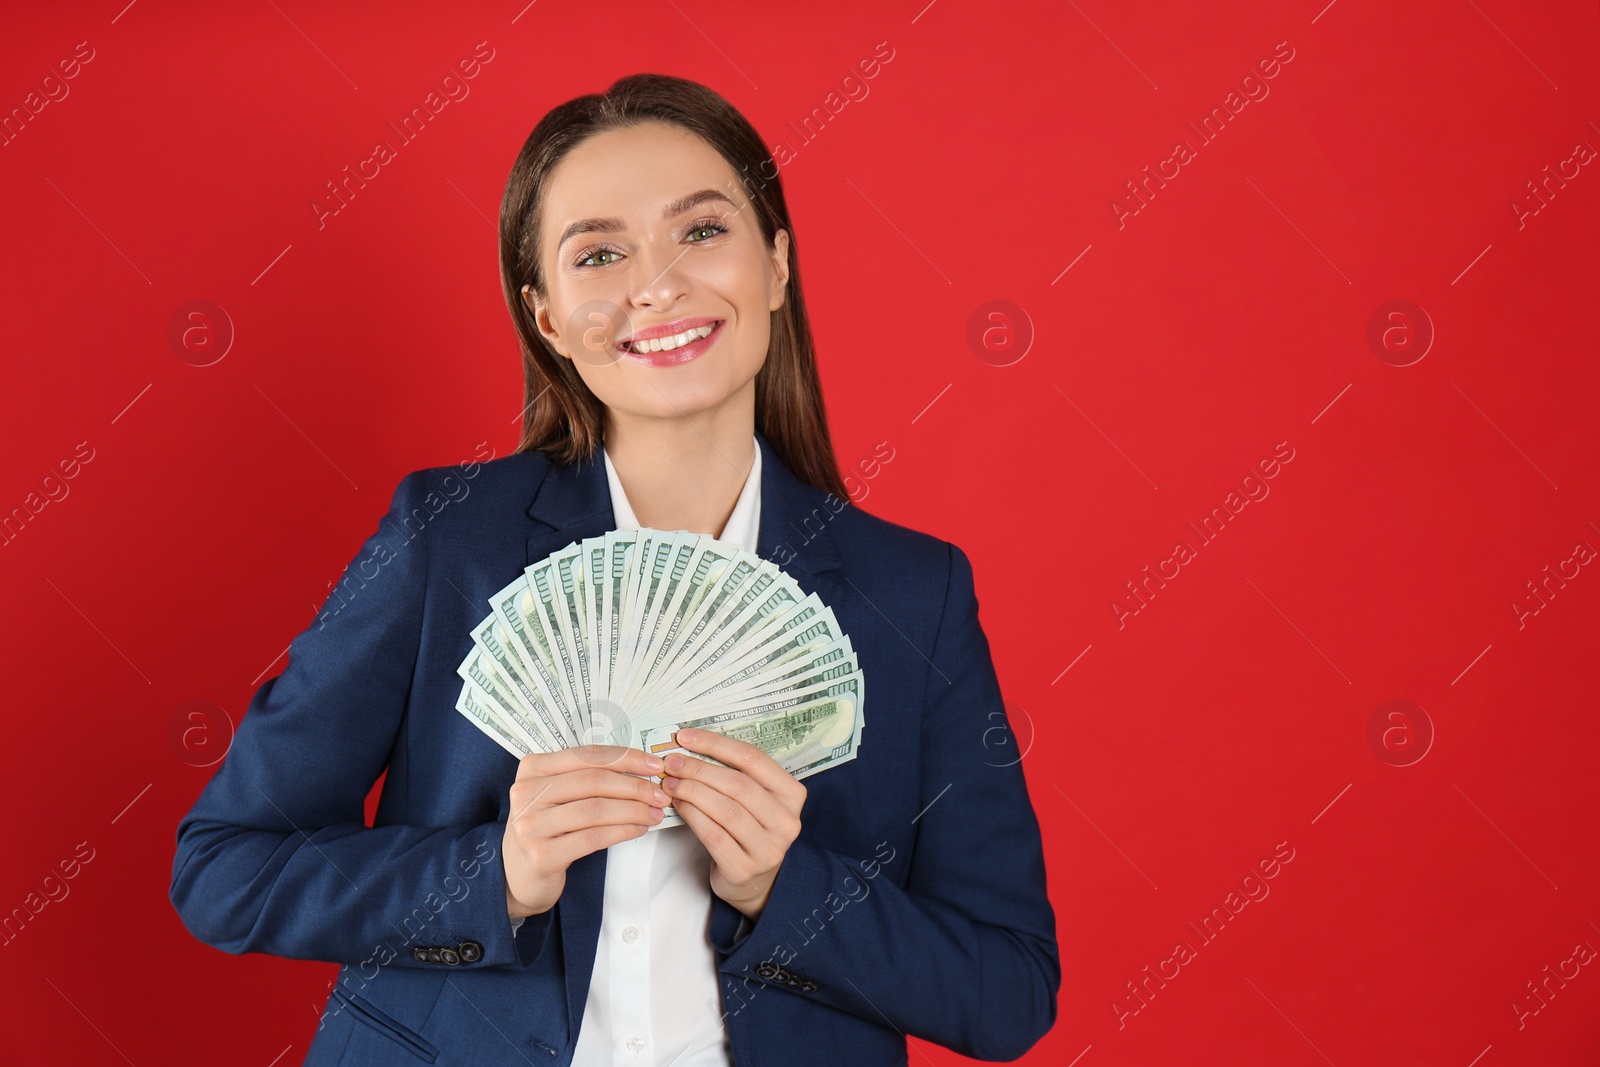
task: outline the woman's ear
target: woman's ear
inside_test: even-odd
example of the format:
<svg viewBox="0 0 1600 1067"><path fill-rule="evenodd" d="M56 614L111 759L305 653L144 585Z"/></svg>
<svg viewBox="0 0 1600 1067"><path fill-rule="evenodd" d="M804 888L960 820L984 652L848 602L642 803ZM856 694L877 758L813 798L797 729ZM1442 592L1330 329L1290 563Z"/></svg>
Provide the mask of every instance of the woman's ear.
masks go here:
<svg viewBox="0 0 1600 1067"><path fill-rule="evenodd" d="M771 254L774 273L769 294L769 311L775 311L783 306L790 273L789 256L789 232L785 229L779 229L775 235L774 246Z"/></svg>
<svg viewBox="0 0 1600 1067"><path fill-rule="evenodd" d="M566 350L559 333L548 326L548 317L536 291L530 284L525 284L520 291L520 296L529 312L534 324L549 345L562 356L571 359L570 355Z"/></svg>

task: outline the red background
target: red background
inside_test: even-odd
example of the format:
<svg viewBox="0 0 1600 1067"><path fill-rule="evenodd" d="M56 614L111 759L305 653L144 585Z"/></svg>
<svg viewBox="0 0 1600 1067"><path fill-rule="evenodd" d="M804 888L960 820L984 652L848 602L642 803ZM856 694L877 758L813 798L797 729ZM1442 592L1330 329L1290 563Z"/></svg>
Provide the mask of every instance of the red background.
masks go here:
<svg viewBox="0 0 1600 1067"><path fill-rule="evenodd" d="M1600 14L1593 3L1026 4L827 3L767 13L748 3L533 4L111 4L15 7L0 41L0 109L20 107L82 40L94 56L0 151L7 283L0 506L9 514L85 441L94 457L0 549L8 701L0 784L8 828L0 913L20 906L82 841L94 850L68 888L0 948L6 1055L11 1063L292 1064L305 1054L334 965L222 954L189 937L167 900L175 827L212 771L205 763L374 525L404 472L515 447L522 380L499 284L492 221L514 153L547 108L642 69L708 83L795 155L782 166L841 465L893 448L859 505L967 548L1048 852L1064 970L1059 1022L1025 1063L1592 1064L1600 1043L1600 976L1593 962L1536 1002L1527 986L1600 944L1594 655L1600 584L1588 565L1535 601L1526 584L1600 544L1594 327L1600 164L1533 199L1526 185L1600 139L1596 67ZM483 40L495 51L469 89L320 229L313 202ZM235 333L225 357L207 367L166 335L175 312L190 300L214 301ZM1282 442L1294 455L1210 545L1188 531ZM1212 144L1190 130L1282 42L1294 53ZM1210 944L1191 930L1282 844L1293 856ZM1120 225L1111 203L1182 138L1197 155ZM1130 617L1110 605L1183 537L1198 554ZM1367 323L1389 300L1411 301L1437 336L1418 362L1419 312L1374 348ZM1183 939L1196 956L1140 1007L1127 988ZM974 317L992 299L1017 306L987 348L968 345ZM806 142L790 127L845 87L860 92ZM191 701L214 704L210 737L172 731ZM1372 741L1373 715L1395 699L1416 707ZM882 42L894 53L870 81L844 81ZM911 1060L950 1065L961 1058L920 1041Z"/></svg>

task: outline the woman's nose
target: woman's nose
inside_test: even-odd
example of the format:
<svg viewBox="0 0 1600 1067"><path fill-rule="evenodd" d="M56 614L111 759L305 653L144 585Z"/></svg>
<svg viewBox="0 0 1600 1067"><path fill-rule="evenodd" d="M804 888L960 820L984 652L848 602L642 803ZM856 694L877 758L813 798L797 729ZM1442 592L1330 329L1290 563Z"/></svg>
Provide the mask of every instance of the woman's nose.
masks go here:
<svg viewBox="0 0 1600 1067"><path fill-rule="evenodd" d="M647 247L640 248L630 261L630 270L627 280L629 294L636 302L657 303L673 301L682 295L687 283L685 272L679 266L686 250L674 247L659 249Z"/></svg>

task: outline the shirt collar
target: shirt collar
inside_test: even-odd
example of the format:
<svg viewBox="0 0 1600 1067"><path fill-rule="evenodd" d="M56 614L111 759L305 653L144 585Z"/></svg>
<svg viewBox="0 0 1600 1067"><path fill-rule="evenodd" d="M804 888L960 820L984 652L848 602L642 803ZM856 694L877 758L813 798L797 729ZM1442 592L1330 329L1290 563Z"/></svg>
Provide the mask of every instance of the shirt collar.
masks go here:
<svg viewBox="0 0 1600 1067"><path fill-rule="evenodd" d="M760 513L762 451L753 435L754 461L734 508L718 540L736 545L752 553L756 553ZM616 527L620 531L635 530L641 528L630 504L609 455L601 446Z"/></svg>

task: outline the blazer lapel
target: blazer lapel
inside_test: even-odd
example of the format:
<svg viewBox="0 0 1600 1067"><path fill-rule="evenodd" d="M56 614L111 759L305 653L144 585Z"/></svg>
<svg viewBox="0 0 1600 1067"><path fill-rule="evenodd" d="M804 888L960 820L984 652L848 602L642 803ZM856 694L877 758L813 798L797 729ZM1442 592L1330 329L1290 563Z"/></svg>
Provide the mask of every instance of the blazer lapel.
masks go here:
<svg viewBox="0 0 1600 1067"><path fill-rule="evenodd" d="M804 593L816 593L824 603L832 605L845 594L839 580L840 559L829 529L834 516L849 503L800 481L779 459L765 437L758 432L757 439L762 452L762 485L757 548L759 557L774 562L793 577Z"/></svg>
<svg viewBox="0 0 1600 1067"><path fill-rule="evenodd" d="M842 502L800 481L783 465L762 433L755 433L762 456L761 508L758 523L757 554L788 572L805 593L814 593L831 605L844 594L838 580L840 561L828 528ZM601 535L617 527L603 460L598 449L591 459L567 465L551 464L526 513L539 526L527 540L527 565L531 565L574 542ZM588 994L598 942L605 885L606 849L580 858L569 867L558 910L565 963L569 1032L576 1035Z"/></svg>

